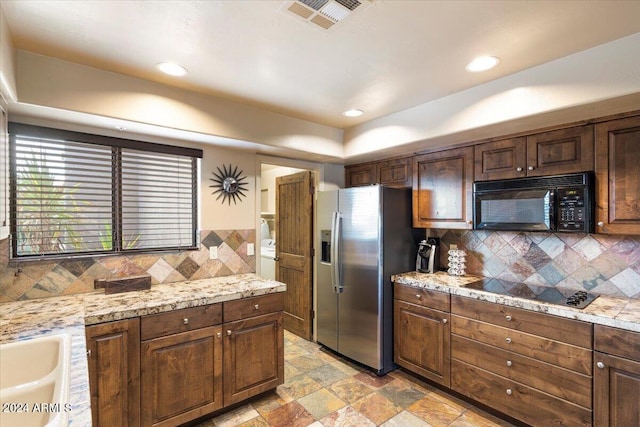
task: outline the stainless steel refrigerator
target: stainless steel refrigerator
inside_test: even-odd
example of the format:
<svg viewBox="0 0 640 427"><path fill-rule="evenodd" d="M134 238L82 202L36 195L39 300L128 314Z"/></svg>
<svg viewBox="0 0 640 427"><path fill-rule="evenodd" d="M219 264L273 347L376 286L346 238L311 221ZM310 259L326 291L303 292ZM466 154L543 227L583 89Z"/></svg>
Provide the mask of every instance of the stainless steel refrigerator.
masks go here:
<svg viewBox="0 0 640 427"><path fill-rule="evenodd" d="M320 256L316 256L317 280L317 339L319 343L351 359L371 368L381 375L393 369L393 292L390 275L415 270L417 244L412 227L411 194L410 189L394 189L375 185L318 193L317 210L317 232L321 245Z"/></svg>

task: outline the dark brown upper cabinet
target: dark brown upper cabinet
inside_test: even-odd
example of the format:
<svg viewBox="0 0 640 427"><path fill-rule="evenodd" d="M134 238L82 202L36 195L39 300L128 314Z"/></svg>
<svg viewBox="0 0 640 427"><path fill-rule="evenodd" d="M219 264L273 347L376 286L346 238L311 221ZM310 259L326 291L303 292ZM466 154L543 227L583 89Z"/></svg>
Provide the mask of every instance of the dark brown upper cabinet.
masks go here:
<svg viewBox="0 0 640 427"><path fill-rule="evenodd" d="M360 164L345 167L345 188L353 187L377 184L377 163L367 163L365 164Z"/></svg>
<svg viewBox="0 0 640 427"><path fill-rule="evenodd" d="M594 126L586 125L539 133L522 137L493 141L475 145L474 150L474 176L476 181L515 178L529 176L543 176L588 171L594 170Z"/></svg>
<svg viewBox="0 0 640 427"><path fill-rule="evenodd" d="M608 234L629 234L640 235L640 116L635 116L601 123L596 126L596 232Z"/></svg>
<svg viewBox="0 0 640 427"><path fill-rule="evenodd" d="M413 166L413 226L419 228L472 229L472 195L473 173L473 147L466 147L421 155L414 157Z"/></svg>
<svg viewBox="0 0 640 427"><path fill-rule="evenodd" d="M377 182L382 185L397 188L410 188L412 185L412 157L406 157L404 158L394 159L378 162L377 167L378 178Z"/></svg>

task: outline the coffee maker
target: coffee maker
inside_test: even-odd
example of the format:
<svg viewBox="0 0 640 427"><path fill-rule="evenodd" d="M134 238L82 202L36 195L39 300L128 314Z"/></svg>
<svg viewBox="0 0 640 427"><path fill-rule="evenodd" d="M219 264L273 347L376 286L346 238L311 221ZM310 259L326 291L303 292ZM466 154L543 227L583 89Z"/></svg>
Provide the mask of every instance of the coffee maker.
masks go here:
<svg viewBox="0 0 640 427"><path fill-rule="evenodd" d="M435 273L438 268L439 251L438 250L440 238L427 238L426 240L422 240L418 245L418 250L416 258L416 271L426 273Z"/></svg>

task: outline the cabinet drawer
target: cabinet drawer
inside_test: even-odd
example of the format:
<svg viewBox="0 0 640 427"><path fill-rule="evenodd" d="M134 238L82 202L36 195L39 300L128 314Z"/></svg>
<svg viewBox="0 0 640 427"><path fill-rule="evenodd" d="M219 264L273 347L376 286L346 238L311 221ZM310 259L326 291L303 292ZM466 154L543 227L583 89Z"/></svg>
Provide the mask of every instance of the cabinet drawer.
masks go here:
<svg viewBox="0 0 640 427"><path fill-rule="evenodd" d="M141 340L146 340L156 338L162 336L185 332L222 323L222 308L221 304L212 304L208 305L177 310L156 314L141 317Z"/></svg>
<svg viewBox="0 0 640 427"><path fill-rule="evenodd" d="M511 380L456 360L452 360L451 378L452 388L458 392L524 422L533 426L549 426L553 425L576 426L592 426L592 411Z"/></svg>
<svg viewBox="0 0 640 427"><path fill-rule="evenodd" d="M223 304L223 314L224 322L228 322L284 310L284 293L281 292L267 295L225 302Z"/></svg>
<svg viewBox="0 0 640 427"><path fill-rule="evenodd" d="M394 290L394 298L398 300L447 312L450 312L450 294L416 287L399 284L396 283Z"/></svg>
<svg viewBox="0 0 640 427"><path fill-rule="evenodd" d="M592 351L590 350L518 331L458 316L452 315L452 333L461 336L509 351L588 375L592 375Z"/></svg>
<svg viewBox="0 0 640 427"><path fill-rule="evenodd" d="M595 350L606 353L638 361L640 361L640 333L620 329L601 325L595 325Z"/></svg>
<svg viewBox="0 0 640 427"><path fill-rule="evenodd" d="M591 349L593 337L593 325L589 323L579 321L516 308L494 303L467 298L453 295L451 301L451 312L458 315L498 325L503 327L533 334L573 345Z"/></svg>
<svg viewBox="0 0 640 427"><path fill-rule="evenodd" d="M488 345L456 335L452 335L451 342L451 354L452 358L483 369L574 403L589 409L592 409L592 376L577 373L560 367Z"/></svg>

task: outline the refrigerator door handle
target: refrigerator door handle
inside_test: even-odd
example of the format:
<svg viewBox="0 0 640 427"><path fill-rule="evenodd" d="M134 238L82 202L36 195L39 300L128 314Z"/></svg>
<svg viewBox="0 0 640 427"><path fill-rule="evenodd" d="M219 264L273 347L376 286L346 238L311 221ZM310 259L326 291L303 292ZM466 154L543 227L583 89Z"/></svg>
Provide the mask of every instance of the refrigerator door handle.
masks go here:
<svg viewBox="0 0 640 427"><path fill-rule="evenodd" d="M332 231L331 254L331 268L332 284L335 292L340 294L343 290L340 274L340 257L339 259L340 251L339 244L340 240L341 222L342 213L338 212L333 212L332 223Z"/></svg>

